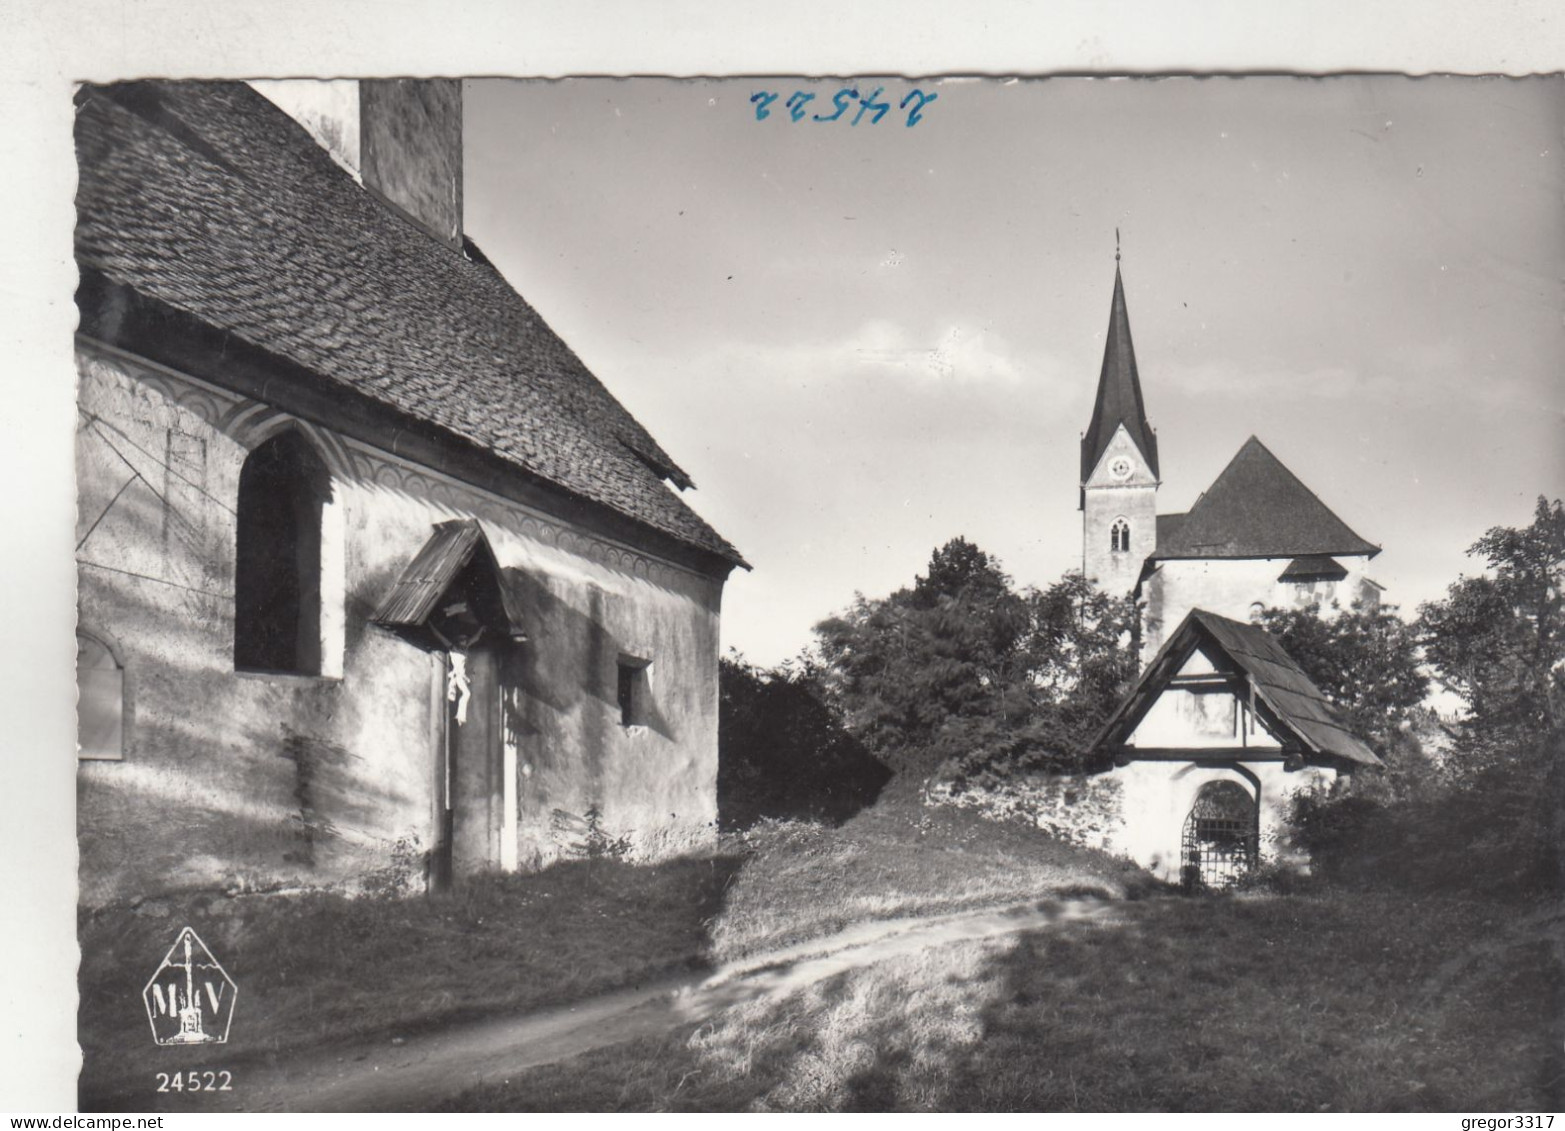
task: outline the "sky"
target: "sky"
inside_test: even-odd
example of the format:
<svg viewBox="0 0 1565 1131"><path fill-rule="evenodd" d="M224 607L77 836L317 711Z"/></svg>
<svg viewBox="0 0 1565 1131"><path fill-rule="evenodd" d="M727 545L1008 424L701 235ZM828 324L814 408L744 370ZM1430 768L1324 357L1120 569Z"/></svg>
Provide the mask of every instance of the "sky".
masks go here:
<svg viewBox="0 0 1565 1131"><path fill-rule="evenodd" d="M812 626L863 593L875 598L911 582L937 546L961 534L998 558L1019 585L1046 585L1080 564L1079 449L1101 364L1119 229L1128 307L1146 405L1161 448L1160 514L1185 510L1253 433L1358 533L1385 548L1370 572L1407 614L1480 565L1463 552L1489 526L1526 524L1538 495L1565 496L1565 135L1565 89L1560 78L1246 78L1240 79L856 80L469 80L465 89L467 233L697 483L685 499L744 553L754 572L736 571L724 594L723 644L770 665L808 645ZM847 86L891 104L878 124L855 103L834 122L832 95ZM935 95L911 127L900 104L913 90ZM796 123L785 103L795 90L816 94ZM779 94L757 119L756 91Z"/></svg>

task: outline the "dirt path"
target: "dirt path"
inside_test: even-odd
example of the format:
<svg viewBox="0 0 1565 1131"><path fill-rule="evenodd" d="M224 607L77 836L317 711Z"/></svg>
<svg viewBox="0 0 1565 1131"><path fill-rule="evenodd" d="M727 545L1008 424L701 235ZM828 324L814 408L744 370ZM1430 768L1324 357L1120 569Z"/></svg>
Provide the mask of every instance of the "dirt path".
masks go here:
<svg viewBox="0 0 1565 1131"><path fill-rule="evenodd" d="M424 1109L440 1098L486 1082L507 1080L519 1072L629 1040L669 1033L745 1001L782 996L842 972L954 942L1002 936L1078 920L1105 920L1115 905L1101 900L1077 899L857 925L830 936L740 960L704 976L694 975L592 998L567 1007L455 1026L393 1043L389 1041L310 1053L247 1072L230 1093L207 1093L198 1110L394 1111Z"/></svg>

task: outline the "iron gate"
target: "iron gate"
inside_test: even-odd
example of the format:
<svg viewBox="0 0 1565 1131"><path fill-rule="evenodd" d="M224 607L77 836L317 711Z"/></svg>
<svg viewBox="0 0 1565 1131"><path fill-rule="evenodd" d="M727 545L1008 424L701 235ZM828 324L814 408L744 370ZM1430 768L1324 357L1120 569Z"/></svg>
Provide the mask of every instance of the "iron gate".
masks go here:
<svg viewBox="0 0 1565 1131"><path fill-rule="evenodd" d="M1228 888L1255 865L1258 848L1258 813L1255 801L1244 787L1234 781L1215 781L1202 786L1184 825L1182 844L1182 881L1187 890L1213 889L1220 890Z"/></svg>

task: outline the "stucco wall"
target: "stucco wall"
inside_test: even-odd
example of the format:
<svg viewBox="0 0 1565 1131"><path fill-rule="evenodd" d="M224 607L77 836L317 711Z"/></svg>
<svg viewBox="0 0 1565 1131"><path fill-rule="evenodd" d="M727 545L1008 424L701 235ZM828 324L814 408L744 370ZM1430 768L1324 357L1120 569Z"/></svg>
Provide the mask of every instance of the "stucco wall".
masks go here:
<svg viewBox="0 0 1565 1131"><path fill-rule="evenodd" d="M354 886L394 865L397 842L432 845L439 801L439 737L445 709L442 659L368 622L372 610L439 521L478 517L520 608L529 640L502 646L492 657L494 696L494 743L466 763L458 822L459 867L539 866L571 849L567 829L594 811L604 833L627 838L638 856L657 857L713 842L716 816L718 624L721 582L597 538L555 517L540 515L318 429L307 429L333 474L323 581L328 664L341 678L235 673L232 662L235 504L240 469L249 450L291 422L203 383L86 345L80 356L78 577L81 624L112 644L125 668L131 709L124 760L79 764L79 823L83 903L99 904L177 888ZM619 726L615 668L621 652L651 659L651 705L645 727ZM506 794L514 799L514 820L506 821Z"/></svg>
<svg viewBox="0 0 1565 1131"><path fill-rule="evenodd" d="M1281 750L1281 742L1251 710L1249 701L1224 685L1165 686L1125 740L1127 748L1191 750L1225 750L1262 749L1269 753ZM1197 647L1176 675L1197 678L1215 675L1219 671L1205 651Z"/></svg>
<svg viewBox="0 0 1565 1131"><path fill-rule="evenodd" d="M1291 798L1299 790L1332 783L1337 775L1333 769L1311 766L1287 771L1281 761L1252 761L1229 764L1204 764L1173 760L1138 760L1116 768L1107 775L1119 782L1122 794L1123 825L1110 846L1168 882L1178 882L1183 828L1199 789L1209 781L1232 780L1242 785L1252 798L1259 797L1260 854L1262 862L1295 863L1302 862L1287 850L1285 833Z"/></svg>
<svg viewBox="0 0 1565 1131"><path fill-rule="evenodd" d="M1380 589L1366 577L1366 558L1344 557L1337 559L1349 573L1342 580L1300 584L1278 580L1292 558L1217 560L1172 560L1160 562L1143 586L1143 664L1150 658L1191 610L1199 608L1240 621L1249 621L1253 605L1288 608L1318 603L1329 616L1333 600L1346 609L1358 600L1376 603Z"/></svg>

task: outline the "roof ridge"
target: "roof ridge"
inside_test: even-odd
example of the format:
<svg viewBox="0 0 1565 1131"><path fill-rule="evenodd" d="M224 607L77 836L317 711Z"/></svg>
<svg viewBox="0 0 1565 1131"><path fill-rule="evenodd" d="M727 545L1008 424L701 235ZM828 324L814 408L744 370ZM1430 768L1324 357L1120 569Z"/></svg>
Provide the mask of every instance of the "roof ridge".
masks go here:
<svg viewBox="0 0 1565 1131"><path fill-rule="evenodd" d="M1252 433L1245 446L1253 444L1260 449L1276 463L1277 467L1289 476L1308 497L1340 522L1340 517L1294 472L1276 456L1266 444L1259 439L1258 435ZM1377 553L1381 547L1375 546Z"/></svg>
<svg viewBox="0 0 1565 1131"><path fill-rule="evenodd" d="M152 97L222 161L215 165L201 148L88 86L75 121L79 160L76 243L79 261L100 271L105 279L321 377L486 450L522 471L685 544L742 565L738 552L668 487L668 478L690 479L498 269L438 240L408 238L408 224L360 185L285 111L242 81L157 81L126 89Z"/></svg>
<svg viewBox="0 0 1565 1131"><path fill-rule="evenodd" d="M1351 528L1253 433L1191 506L1168 540L1155 547L1154 559L1199 558L1224 559L1297 557L1303 555L1373 556L1381 551Z"/></svg>

